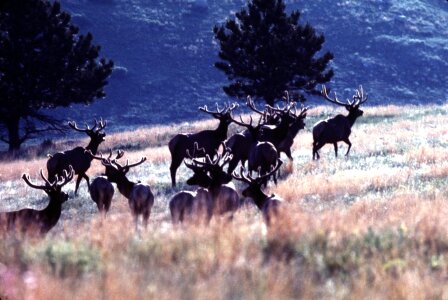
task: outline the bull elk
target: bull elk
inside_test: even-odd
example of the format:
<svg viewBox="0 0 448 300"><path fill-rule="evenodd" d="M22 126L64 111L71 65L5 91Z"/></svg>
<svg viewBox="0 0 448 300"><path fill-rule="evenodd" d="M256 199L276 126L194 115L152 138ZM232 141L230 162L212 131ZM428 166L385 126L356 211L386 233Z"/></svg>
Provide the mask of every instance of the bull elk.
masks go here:
<svg viewBox="0 0 448 300"><path fill-rule="evenodd" d="M248 167L249 172L258 170L261 174L265 174L276 164L279 154L273 143L266 141L260 141L259 139L262 123L260 118L257 125L253 125L253 120L250 116L250 123L245 123L240 117L240 121L233 119L235 123L246 128L249 133L246 137L248 141L250 141L249 147L243 149L236 147L231 148L232 152L237 153L239 158L243 157L247 155ZM229 166L228 173L231 174L232 169L235 165ZM241 155L241 151L245 151L245 155ZM276 178L275 174L273 176L276 184ZM265 183L267 185L267 177Z"/></svg>
<svg viewBox="0 0 448 300"><path fill-rule="evenodd" d="M332 98L328 95L326 87L323 85L321 93L326 100L334 104L345 107L348 111L348 115L344 115L340 114L332 118L320 121L314 125L312 132L313 134L313 161L315 158L320 159L318 150L328 143L333 144L336 158L338 153L338 147L337 142L342 141L349 145L345 156L348 156L352 144L349 139L351 133L351 129L357 118L363 115L363 111L358 107L367 101L367 94L365 94L362 85L357 89L353 98L345 103L341 102L337 97L336 93L334 93L334 98Z"/></svg>
<svg viewBox="0 0 448 300"><path fill-rule="evenodd" d="M170 173L172 181L172 186L175 187L176 183L176 173L183 160L186 156L186 150L193 151L194 143L196 143L205 150L205 154L212 155L218 150L219 146L227 137L228 126L231 124L231 112L239 106L235 103L231 105L226 105L222 110L216 105L216 111L209 111L207 107L208 106L200 107L199 110L212 115L215 118L219 120L219 124L217 128L213 130L206 130L195 133L179 133L170 140L168 145L172 160L170 167Z"/></svg>
<svg viewBox="0 0 448 300"><path fill-rule="evenodd" d="M76 181L75 190L75 195L77 195L77 191L82 178L86 180L89 190L90 186L89 177L85 174L90 167L92 158L85 150L89 150L95 155L99 146L105 139L106 134L102 131L106 126L106 122L102 120L96 121L94 125L91 129L87 124L85 129L78 128L75 122L69 122L68 125L76 131L86 133L90 138L90 143L85 147L80 146L64 152L59 152L53 155L49 155L47 163L48 178L54 178L55 175L61 175L64 170L68 170L69 165L73 166L74 171L78 176Z"/></svg>
<svg viewBox="0 0 448 300"><path fill-rule="evenodd" d="M252 177L250 173L245 171L244 166L240 166L240 172L238 175L235 170L232 174L233 178L240 181L244 182L248 184L247 188L243 190L242 194L244 197L248 197L252 199L254 203L262 213L265 221L267 225L271 224L273 219L278 213L279 208L283 201L281 198L273 194L269 196L260 189L262 185L271 175L275 174L280 167L283 162L278 158L277 164L271 169L269 173L262 175L259 172L257 177Z"/></svg>
<svg viewBox="0 0 448 300"><path fill-rule="evenodd" d="M120 164L117 160L123 156L124 152L119 150L116 157L112 160L111 157L105 159L101 157L94 157L101 160L102 164L106 167L105 174L107 176L107 180L116 184L119 191L124 197L128 199L128 203L135 223L136 232L138 229L138 221L140 216L142 216L144 226L146 229L151 212L152 207L154 203L154 196L149 185L134 182L129 180L126 176L130 169L139 165L146 161L146 157L142 157L141 160L130 165L128 160L124 166Z"/></svg>
<svg viewBox="0 0 448 300"><path fill-rule="evenodd" d="M231 217L236 210L240 207L240 200L237 192L231 181L233 177L224 171L224 166L229 163L232 157L230 150L223 145L223 153L217 153L212 160L207 154L205 161L193 158L183 163L194 172L193 176L187 180L187 184L192 185L198 185L203 188L207 188L211 195L213 201L212 204L213 208L212 210L214 215L228 215Z"/></svg>
<svg viewBox="0 0 448 300"><path fill-rule="evenodd" d="M74 175L73 167L69 166L69 171L64 170L61 177L55 177L53 182L51 182L44 176L42 168L40 174L45 183L44 185L36 185L30 182L30 176L23 173L22 178L26 183L26 184L35 189L43 190L48 195L49 199L48 205L42 210L31 209L27 208L16 211L0 213L0 227L9 231L13 231L17 230L26 234L36 234L41 235L45 234L53 228L57 223L61 214L62 204L68 200L68 195L60 189L69 182L70 182Z"/></svg>

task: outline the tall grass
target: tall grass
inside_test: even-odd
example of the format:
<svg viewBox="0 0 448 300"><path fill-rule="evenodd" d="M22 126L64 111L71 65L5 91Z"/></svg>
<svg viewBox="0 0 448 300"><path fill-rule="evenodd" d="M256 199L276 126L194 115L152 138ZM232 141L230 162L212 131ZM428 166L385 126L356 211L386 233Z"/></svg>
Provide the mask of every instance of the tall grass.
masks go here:
<svg viewBox="0 0 448 300"><path fill-rule="evenodd" d="M349 159L342 156L347 147L341 143L340 157L335 158L332 145L321 148L321 161L311 161L311 127L314 122L340 112L326 106L312 109L306 122L308 126L295 140L292 164L283 164L280 183L276 186L271 183L266 191L283 197L285 201L281 217L270 229L266 228L258 211L248 200L230 223L215 218L208 227L172 226L167 203L177 190L189 187L182 184L188 176L188 170L183 166L178 170L180 186L174 190L170 187L168 140L179 131L193 131L216 126L216 122L210 121L183 125L182 129L173 125L138 129L108 136L102 150L125 148L127 157L133 162L146 155L148 162L129 171L130 178L151 184L156 201L147 231L135 234L126 200L116 193L108 218L103 222L99 217L95 205L89 198L85 184L81 183L80 194L66 203L59 223L44 239L20 238L4 232L0 245L0 298L13 299L241 299L288 299L293 298L344 299L443 299L448 298L446 279L448 275L448 186L445 179L448 174L448 137L447 133L448 105L441 106L369 107L354 126L351 138L353 145ZM45 165L45 156L31 156L23 160L3 161L0 173L0 209L7 210L25 206L42 207L46 201L45 194L31 189L19 180L21 172L28 172L37 181L39 168ZM89 174L93 178L104 169L99 162L94 162ZM73 195L74 183L70 183L65 189Z"/></svg>

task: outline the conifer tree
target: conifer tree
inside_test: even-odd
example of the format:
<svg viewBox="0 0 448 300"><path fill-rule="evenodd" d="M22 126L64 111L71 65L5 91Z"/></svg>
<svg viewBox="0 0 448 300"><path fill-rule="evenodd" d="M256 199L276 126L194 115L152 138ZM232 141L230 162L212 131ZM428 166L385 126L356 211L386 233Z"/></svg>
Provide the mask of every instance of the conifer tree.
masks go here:
<svg viewBox="0 0 448 300"><path fill-rule="evenodd" d="M236 18L227 20L224 25L214 26L214 35L220 46L219 61L215 63L215 67L224 72L230 81L229 85L223 87L224 92L230 96L245 98L248 94L256 98L262 98L270 105L283 96L285 90L295 93L304 100L304 93L313 93L317 84L328 82L333 77L333 70L327 68L329 63L333 58L333 54L329 52L319 55L325 40L323 35L316 34L315 29L309 24L299 25L300 11L293 11L290 15L286 15L284 0L251 0L247 7L235 14Z"/></svg>
<svg viewBox="0 0 448 300"><path fill-rule="evenodd" d="M51 2L44 0L1 0L0 5L0 128L1 132L0 139L9 144L9 151L13 152L20 149L23 142L45 131L61 129L61 121L56 117L47 115L42 112L42 108L67 107L75 103L89 104L96 99L104 97L105 93L103 89L112 71L113 62L99 57L100 46L92 44L92 34L81 35L78 28L71 23L71 16L67 13L62 11L58 2Z"/></svg>

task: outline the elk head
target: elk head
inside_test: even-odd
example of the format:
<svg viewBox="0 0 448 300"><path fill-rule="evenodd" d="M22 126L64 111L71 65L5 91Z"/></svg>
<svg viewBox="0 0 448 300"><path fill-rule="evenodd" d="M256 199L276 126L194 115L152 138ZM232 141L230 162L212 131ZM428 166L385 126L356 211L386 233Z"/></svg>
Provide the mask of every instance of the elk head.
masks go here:
<svg viewBox="0 0 448 300"><path fill-rule="evenodd" d="M61 177L55 176L53 183L51 182L44 176L42 168L40 171L40 174L45 183L45 185L38 186L30 182L30 178L28 174L23 174L22 179L31 187L35 189L39 189L44 191L48 195L50 199L58 200L61 204L68 200L68 194L61 191L62 187L72 180L74 173L73 167L70 164L69 168L69 172L63 169L63 173Z"/></svg>
<svg viewBox="0 0 448 300"><path fill-rule="evenodd" d="M238 107L239 106L236 102L230 105L226 104L221 110L216 102L216 111L212 111L208 110L207 104L202 107L199 107L199 110L212 115L215 118L219 120L226 125L230 124L232 120L231 115L232 111Z"/></svg>
<svg viewBox="0 0 448 300"><path fill-rule="evenodd" d="M231 176L237 180L250 184L247 188L243 190L242 194L244 197L248 197L253 198L258 207L262 207L264 201L268 196L261 191L261 187L263 183L279 169L282 164L282 160L278 159L277 164L273 167L271 169L268 173L261 175L259 171L257 177L252 177L250 173L245 170L244 166L240 166L240 173L238 174L234 171Z"/></svg>
<svg viewBox="0 0 448 300"><path fill-rule="evenodd" d="M232 158L232 155L230 149L225 147L224 143L221 143L223 149L223 153L218 153L212 158L208 155L205 156L205 160L201 160L197 158L190 158L190 162L184 161L185 165L189 168L193 170L195 174L191 178L187 180L187 184L192 185L196 184L206 188L210 187L212 185L220 186L220 185L228 183L232 180L232 175L225 173L223 169L226 164L229 163Z"/></svg>
<svg viewBox="0 0 448 300"><path fill-rule="evenodd" d="M346 103L340 101L337 97L336 91L334 92L334 96L332 99L328 94L327 88L323 84L321 94L326 100L336 105L343 106L347 109L349 113L349 117L353 117L355 119L363 115L363 111L359 108L361 104L367 101L367 94L364 94L364 91L361 85L355 90L355 94L352 96L352 100L348 99Z"/></svg>
<svg viewBox="0 0 448 300"><path fill-rule="evenodd" d="M99 144L105 140L106 133L102 132L102 130L106 127L107 123L101 119L100 120L100 121L95 120L95 124L91 129L86 123L85 127L87 128L83 129L78 128L76 122L73 121L68 123L69 126L76 131L85 133L90 137L92 142L95 143Z"/></svg>

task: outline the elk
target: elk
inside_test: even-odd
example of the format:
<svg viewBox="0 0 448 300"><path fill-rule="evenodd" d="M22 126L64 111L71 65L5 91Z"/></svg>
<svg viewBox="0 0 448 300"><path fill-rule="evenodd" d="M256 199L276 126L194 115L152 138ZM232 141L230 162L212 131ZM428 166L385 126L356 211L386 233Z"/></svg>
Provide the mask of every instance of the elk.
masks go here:
<svg viewBox="0 0 448 300"><path fill-rule="evenodd" d="M124 197L128 199L128 203L134 220L136 231L138 230L138 224L139 216L142 216L144 226L146 229L151 212L152 207L154 203L154 196L149 185L133 182L128 179L126 175L130 169L139 165L146 161L146 157L142 157L140 161L139 161L130 165L128 159L125 166L116 161L124 155L124 151L119 150L116 157L112 160L110 155L109 158L105 159L101 157L94 157L101 160L102 164L106 167L105 174L107 180L113 183L116 183L119 191Z"/></svg>
<svg viewBox="0 0 448 300"><path fill-rule="evenodd" d="M294 142L294 139L300 130L305 128L305 124L304 120L306 117L306 113L309 107L302 107L299 113L294 112L292 121L291 121L286 135L275 145L280 156L281 151L287 156L290 161L293 161L291 150L291 148Z"/></svg>
<svg viewBox="0 0 448 300"><path fill-rule="evenodd" d="M60 177L56 176L53 182L51 182L44 176L42 168L40 174L45 183L44 185L36 185L30 182L30 178L28 174L23 174L22 177L26 184L35 189L43 190L48 195L49 199L48 205L42 210L28 209L30 208L23 209L16 211L0 213L0 226L8 231L13 231L18 230L23 233L28 234L33 234L44 235L56 225L61 215L62 204L68 200L68 195L60 189L69 182L70 182L74 175L74 170L70 165L67 172L65 169Z"/></svg>
<svg viewBox="0 0 448 300"><path fill-rule="evenodd" d="M89 192L92 199L96 204L101 215L105 217L110 208L112 200L114 193L114 188L112 184L103 176L99 176L94 179L91 184Z"/></svg>
<svg viewBox="0 0 448 300"><path fill-rule="evenodd" d="M106 178L104 173L103 176L99 176L92 181L89 192L92 200L95 202L102 217L105 217L110 208L110 207L115 190L111 182ZM89 150L84 150L92 159L96 159L101 161L104 159L110 162L112 157L112 150L110 150L109 158L104 158L100 151L100 156L96 156ZM124 155L124 151L119 151L115 159L119 159Z"/></svg>
<svg viewBox="0 0 448 300"><path fill-rule="evenodd" d="M92 157L84 151L89 150L95 155L99 146L105 139L106 134L102 131L106 126L106 122L102 120L98 121L96 119L94 125L91 129L87 124L85 129L78 128L75 122L69 122L68 125L76 131L86 133L90 138L90 142L85 148L80 146L64 152L59 152L53 155L49 155L47 163L48 178L54 178L55 175L61 175L64 170L68 170L68 166L71 165L78 176L76 181L75 190L75 194L76 196L80 183L83 177L87 182L88 187L90 190L90 185L89 178L86 174L87 170L90 168Z"/></svg>
<svg viewBox="0 0 448 300"><path fill-rule="evenodd" d="M233 119L235 123L246 128L249 133L247 136L247 140L250 141L250 145L246 149L247 153L248 167L249 172L254 171L259 171L263 174L267 173L271 167L275 165L279 156L279 154L275 146L271 142L265 141L259 141L260 132L262 124L261 121L262 119L261 116L256 126L252 125L253 120L250 116L250 124L244 122L240 116L240 121ZM231 148L232 152L234 151L238 153L241 158L242 149L233 147L235 148ZM276 177L274 173L274 181L276 184ZM228 168L228 173L231 174L230 170ZM265 183L267 184L267 178Z"/></svg>
<svg viewBox="0 0 448 300"><path fill-rule="evenodd" d="M215 118L219 120L219 124L217 128L213 130L205 130L195 133L179 133L170 140L168 145L172 160L170 167L170 171L172 182L172 186L175 187L176 183L176 173L178 168L181 164L186 155L187 150L193 151L194 143L196 143L205 150L205 154L213 155L217 150L222 141L224 141L227 137L228 126L231 124L231 112L239 106L235 103L231 105L226 105L223 109L219 109L218 105L216 105L216 111L209 111L207 107L208 106L200 107L199 110L210 114Z"/></svg>
<svg viewBox="0 0 448 300"><path fill-rule="evenodd" d="M261 189L262 184L281 167L282 162L279 158L276 165L270 170L270 172L263 175L262 176L259 172L257 177L253 178L250 173L252 172L246 172L244 166L240 166L240 174L237 174L235 170L232 174L234 179L250 184L247 188L243 190L242 194L244 197L248 197L252 199L254 203L262 213L265 221L268 226L272 224L272 220L278 213L279 207L282 205L283 199L273 194L269 195L265 194Z"/></svg>
<svg viewBox="0 0 448 300"><path fill-rule="evenodd" d="M226 214L232 216L235 211L240 207L240 200L237 192L234 186L230 181L232 180L232 176L226 173L223 169L226 164L231 160L232 156L230 149L225 148L224 142L222 145L224 150L222 154L217 153L212 160L207 154L204 162L194 158L190 158L191 162L184 162L187 167L194 171L194 175L186 181L188 185L198 185L203 188L207 188L211 195L213 201L212 204L213 208L212 210L214 215L222 215Z"/></svg>
<svg viewBox="0 0 448 300"><path fill-rule="evenodd" d="M332 118L320 121L314 125L312 132L313 132L313 159L319 159L320 157L318 150L328 143L330 143L334 145L335 156L337 157L338 151L338 147L337 142L342 141L349 145L345 156L348 156L352 144L349 139L351 133L351 129L357 118L363 115L363 111L359 108L361 104L365 103L367 100L367 94L365 94L361 85L357 90L351 101L349 100L345 103L341 102L337 97L336 93L334 93L334 98L332 98L328 95L326 87L322 85L322 89L321 93L324 98L330 102L345 107L348 111L348 115L342 115L340 114Z"/></svg>
<svg viewBox="0 0 448 300"><path fill-rule="evenodd" d="M207 189L203 188L199 188L195 191L181 191L175 194L171 199L169 203L169 206L173 224L181 223L186 221L189 222L207 224L209 223L212 216L212 199L211 195Z"/></svg>
<svg viewBox="0 0 448 300"><path fill-rule="evenodd" d="M266 108L271 116L271 119L276 120L276 123L271 125L265 125L261 127L260 141L267 141L272 143L276 148L280 156L281 152L285 153L291 162L292 161L291 148L293 144L295 136L297 135L299 131L305 127L304 118L305 120L308 107L302 106L299 112L297 113L296 102L290 100L289 94L286 90L284 98L286 104L283 108L277 107L275 108L268 105Z"/></svg>
<svg viewBox="0 0 448 300"><path fill-rule="evenodd" d="M181 223L185 221L208 224L212 216L213 204L213 200L209 191L205 188L201 187L194 191L181 191L175 194L171 199L169 203L169 206L173 224ZM193 170L196 175L186 181L188 185L196 185L198 180L204 183L203 187L208 187L211 183L212 180L201 167L186 164L186 166ZM203 148L199 149L198 143L194 143L194 149L192 155L188 149L187 154L189 158L200 156L199 151L203 155L205 150Z"/></svg>

